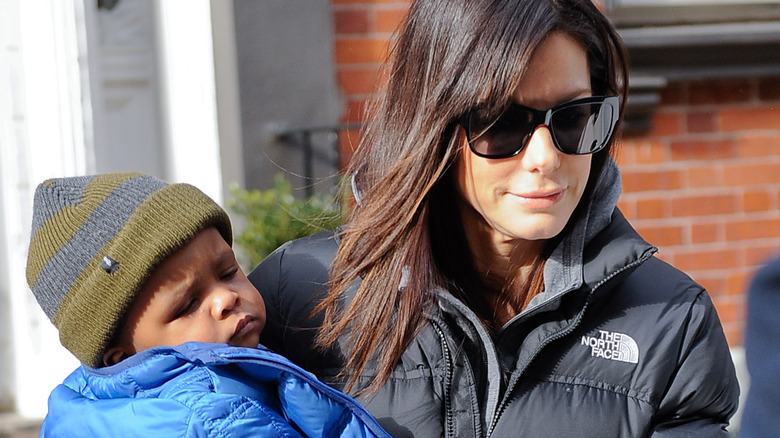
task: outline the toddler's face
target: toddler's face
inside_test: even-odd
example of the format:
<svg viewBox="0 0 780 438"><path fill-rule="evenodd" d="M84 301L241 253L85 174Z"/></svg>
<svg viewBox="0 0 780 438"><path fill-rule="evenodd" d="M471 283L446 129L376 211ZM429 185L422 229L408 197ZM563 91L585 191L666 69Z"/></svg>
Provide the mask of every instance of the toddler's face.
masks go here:
<svg viewBox="0 0 780 438"><path fill-rule="evenodd" d="M259 293L247 278L239 266L231 249L215 227L210 227L199 232L192 240L165 259L153 272L142 288L128 311L117 346L110 348L104 357L106 364L115 363L127 356L151 347L165 345L176 345L190 341L217 343L226 343L234 346L257 347L266 317L264 303Z"/></svg>

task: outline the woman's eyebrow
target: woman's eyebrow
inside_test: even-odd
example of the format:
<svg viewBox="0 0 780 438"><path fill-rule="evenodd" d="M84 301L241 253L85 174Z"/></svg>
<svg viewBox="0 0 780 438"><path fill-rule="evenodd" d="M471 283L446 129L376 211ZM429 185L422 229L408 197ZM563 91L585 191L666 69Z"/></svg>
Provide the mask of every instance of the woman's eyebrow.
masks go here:
<svg viewBox="0 0 780 438"><path fill-rule="evenodd" d="M514 100L516 103L538 109L548 109L567 102L580 98L592 96L593 94L591 88L576 88L560 96L550 100L538 99L544 103L544 105L540 106L538 104L532 105L523 100Z"/></svg>

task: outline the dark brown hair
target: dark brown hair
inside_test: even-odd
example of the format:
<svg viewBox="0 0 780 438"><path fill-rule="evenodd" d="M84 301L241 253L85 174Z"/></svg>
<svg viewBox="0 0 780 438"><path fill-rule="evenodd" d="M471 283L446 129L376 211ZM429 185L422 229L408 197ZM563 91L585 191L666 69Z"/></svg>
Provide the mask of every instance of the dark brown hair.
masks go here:
<svg viewBox="0 0 780 438"><path fill-rule="evenodd" d="M340 237L340 246L332 267L329 293L316 309L325 315L316 342L325 349L346 334L349 346L343 372L350 392L370 359L378 360L377 376L365 390L372 392L383 384L430 312L436 287L445 287L480 313L484 303L467 292L480 281L475 278L454 199L454 187L447 172L460 152L462 135L455 121L464 113L478 104L506 106L536 47L552 31L565 31L587 50L593 94L620 94L624 104L627 85L627 64L622 42L606 18L587 0L415 0L393 46L386 87L370 109L370 121L362 142L352 159L349 171L360 199ZM614 138L610 147L593 156L591 176L582 202L588 202L595 180L614 144ZM539 256L538 267L543 265L546 253ZM542 269L538 269L537 279L531 282L540 283Z"/></svg>

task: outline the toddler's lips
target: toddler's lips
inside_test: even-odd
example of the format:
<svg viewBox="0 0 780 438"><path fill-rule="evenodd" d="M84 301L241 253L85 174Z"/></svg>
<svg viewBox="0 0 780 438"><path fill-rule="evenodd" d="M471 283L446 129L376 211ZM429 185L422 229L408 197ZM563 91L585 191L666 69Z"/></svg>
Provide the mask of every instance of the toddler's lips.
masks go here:
<svg viewBox="0 0 780 438"><path fill-rule="evenodd" d="M257 329L258 322L257 319L251 316L246 316L240 320L237 325L233 335L231 336L229 344L233 344L235 341L238 341L250 334L253 334Z"/></svg>

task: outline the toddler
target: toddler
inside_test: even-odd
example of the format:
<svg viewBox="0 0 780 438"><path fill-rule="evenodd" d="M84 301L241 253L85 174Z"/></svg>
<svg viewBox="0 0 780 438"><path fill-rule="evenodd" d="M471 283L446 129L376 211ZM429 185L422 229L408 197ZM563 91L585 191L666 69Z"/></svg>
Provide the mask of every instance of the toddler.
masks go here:
<svg viewBox="0 0 780 438"><path fill-rule="evenodd" d="M83 363L52 392L40 436L117 437L188 436L341 436L360 437L389 436L357 402L323 383L284 358L257 344L266 319L263 299L237 264L232 248L232 228L226 212L198 189L188 184L170 184L151 176L135 173L114 173L91 176L51 179L40 184L35 193L31 239L27 265L27 281L41 307L59 331L61 343Z"/></svg>

